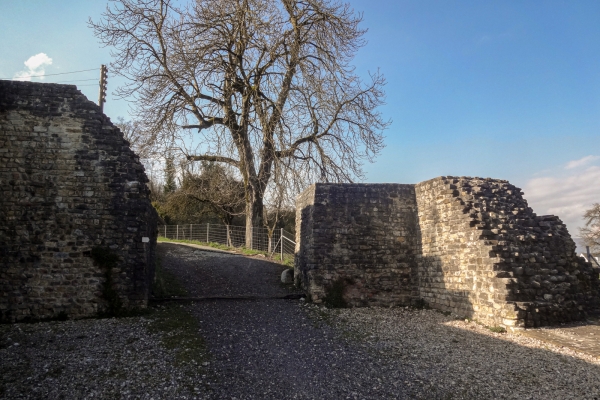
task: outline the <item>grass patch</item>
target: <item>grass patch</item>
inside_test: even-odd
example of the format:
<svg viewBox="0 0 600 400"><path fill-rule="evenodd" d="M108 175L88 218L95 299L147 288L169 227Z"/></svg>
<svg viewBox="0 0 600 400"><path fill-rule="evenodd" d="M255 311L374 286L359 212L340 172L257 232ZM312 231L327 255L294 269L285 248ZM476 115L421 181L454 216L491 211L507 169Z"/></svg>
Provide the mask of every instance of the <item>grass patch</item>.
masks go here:
<svg viewBox="0 0 600 400"><path fill-rule="evenodd" d="M488 327L488 328L491 332L498 333L505 333L507 332L505 328L500 326L491 326L493 327Z"/></svg>
<svg viewBox="0 0 600 400"><path fill-rule="evenodd" d="M205 342L199 333L200 327L197 320L184 306L176 304L169 304L162 306L157 306L151 318L152 322L149 327L150 331L161 335L161 341L166 348L175 352L176 363L180 365L191 365L196 366L209 359Z"/></svg>
<svg viewBox="0 0 600 400"><path fill-rule="evenodd" d="M216 249L235 252L250 256L257 255L264 255L268 259L282 264L291 268L294 268L294 255L284 254L284 259L280 260L280 253L274 253L273 257L267 252L250 249L243 247L238 248L234 247L230 247L219 243L211 242L205 242L193 240L181 239L171 239L162 237L158 237L157 242L169 242L189 244L193 244L202 246L211 247Z"/></svg>
<svg viewBox="0 0 600 400"><path fill-rule="evenodd" d="M157 256L154 281L152 287L152 292L154 297L182 297L187 296L187 292L174 275L168 271L166 271L162 265L161 259Z"/></svg>
<svg viewBox="0 0 600 400"><path fill-rule="evenodd" d="M203 242L194 240L180 239L171 239L162 237L158 237L157 240L159 242L170 242L181 243L192 244L210 247L222 250L226 250L233 251L238 250L235 248L229 247L225 245L213 242Z"/></svg>
<svg viewBox="0 0 600 400"><path fill-rule="evenodd" d="M284 254L284 257L282 261L281 262L282 264L291 268L294 268L295 263L293 255Z"/></svg>
<svg viewBox="0 0 600 400"><path fill-rule="evenodd" d="M243 247L239 249L240 252L245 255L262 255L266 257L269 257L268 253L261 251L250 249L248 249L244 247Z"/></svg>
<svg viewBox="0 0 600 400"><path fill-rule="evenodd" d="M175 360L178 365L185 365L195 368L201 367L201 363L209 359L205 343L200 333L200 327L198 321L185 306L178 304L166 304L151 307L149 331L160 335L162 344L168 349L175 352ZM188 296L187 292L176 276L165 269L160 258L157 258L155 277L152 294L156 297L170 297L174 296L181 297Z"/></svg>

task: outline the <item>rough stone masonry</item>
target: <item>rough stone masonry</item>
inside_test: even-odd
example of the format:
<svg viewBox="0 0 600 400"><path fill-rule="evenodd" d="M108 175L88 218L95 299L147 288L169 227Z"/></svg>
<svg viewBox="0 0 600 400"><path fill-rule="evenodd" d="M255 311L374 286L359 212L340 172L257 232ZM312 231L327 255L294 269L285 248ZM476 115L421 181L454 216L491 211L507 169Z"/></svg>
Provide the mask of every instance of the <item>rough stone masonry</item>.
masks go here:
<svg viewBox="0 0 600 400"><path fill-rule="evenodd" d="M305 288L314 302L321 302L335 288L342 287L343 298L352 306L426 304L434 308L477 320L487 325L515 328L534 327L583 319L590 313L598 312L600 304L599 270L575 254L575 245L563 223L556 216L537 216L527 204L520 189L503 180L461 177L439 177L416 185L400 184L314 184L297 198L296 237L296 282Z"/></svg>
<svg viewBox="0 0 600 400"><path fill-rule="evenodd" d="M0 81L0 322L38 320L60 316L79 317L94 315L107 309L110 304L119 304L125 308L144 307L147 303L154 271L154 252L156 240L156 214L150 202L144 169L117 127L73 85ZM104 263L101 258L117 257L115 263Z"/></svg>

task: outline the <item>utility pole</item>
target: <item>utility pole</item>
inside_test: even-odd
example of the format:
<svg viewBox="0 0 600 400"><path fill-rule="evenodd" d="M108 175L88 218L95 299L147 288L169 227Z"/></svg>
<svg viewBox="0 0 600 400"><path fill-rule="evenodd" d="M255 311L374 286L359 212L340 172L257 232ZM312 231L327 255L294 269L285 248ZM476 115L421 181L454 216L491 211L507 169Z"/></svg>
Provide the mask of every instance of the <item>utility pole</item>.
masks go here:
<svg viewBox="0 0 600 400"><path fill-rule="evenodd" d="M106 100L107 80L107 74L108 70L106 66L107 65L101 65L100 75L99 90L99 99L98 103L102 112L103 112L103 107Z"/></svg>

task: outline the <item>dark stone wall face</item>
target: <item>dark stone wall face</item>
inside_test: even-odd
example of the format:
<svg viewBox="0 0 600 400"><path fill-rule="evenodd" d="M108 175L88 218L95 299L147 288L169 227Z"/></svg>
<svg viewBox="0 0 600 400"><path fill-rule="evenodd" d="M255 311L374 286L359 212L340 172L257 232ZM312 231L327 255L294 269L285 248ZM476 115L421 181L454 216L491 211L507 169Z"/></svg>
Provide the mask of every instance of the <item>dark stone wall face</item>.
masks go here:
<svg viewBox="0 0 600 400"><path fill-rule="evenodd" d="M91 256L92 248L100 247L118 256L117 266L111 272L114 289L125 308L144 307L147 303L154 271L154 252L156 240L156 214L150 203L145 171L121 133L100 110L73 86L66 85L0 81L0 251L0 321L34 320L55 317L63 312L73 318L94 315L107 307L105 295L106 270L95 263Z"/></svg>
<svg viewBox="0 0 600 400"><path fill-rule="evenodd" d="M564 224L556 216L537 216L528 206L520 189L503 180L460 177L441 177L414 185L375 184L371 185L314 185L300 196L297 203L297 248L296 273L298 283L304 286L314 301L321 302L332 281L348 277L344 295L350 305L406 304L423 300L432 307L479 320L483 323L514 328L541 326L585 318L586 313L599 311L600 292L599 271L575 254L575 246Z"/></svg>
<svg viewBox="0 0 600 400"><path fill-rule="evenodd" d="M297 209L297 281L307 287L313 301L322 301L328 290L336 280L343 279L347 301L352 305L380 305L403 304L416 294L414 286L416 238L416 204L413 185L395 184L315 184L298 198Z"/></svg>

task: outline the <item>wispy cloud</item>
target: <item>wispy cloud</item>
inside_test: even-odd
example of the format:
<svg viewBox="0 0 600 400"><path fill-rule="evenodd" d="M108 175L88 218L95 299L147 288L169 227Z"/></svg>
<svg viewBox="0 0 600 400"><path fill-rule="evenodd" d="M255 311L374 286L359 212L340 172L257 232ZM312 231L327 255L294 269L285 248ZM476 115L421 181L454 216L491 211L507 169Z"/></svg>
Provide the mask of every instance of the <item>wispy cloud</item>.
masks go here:
<svg viewBox="0 0 600 400"><path fill-rule="evenodd" d="M583 214L594 203L600 202L600 165L589 165L596 164L600 157L596 156L587 156L577 160L570 161L563 170L556 170L553 174L549 174L529 180L524 188L525 197L538 215L551 214L559 216L567 226L572 236L578 236L578 228L583 226Z"/></svg>
<svg viewBox="0 0 600 400"><path fill-rule="evenodd" d="M589 164L595 161L600 159L600 156L596 156L590 155L584 157L580 159L571 161L566 164L565 169L572 169L584 166Z"/></svg>
<svg viewBox="0 0 600 400"><path fill-rule="evenodd" d="M44 53L39 53L29 58L27 61L24 62L27 69L22 71L17 72L12 79L24 81L31 81L32 77L41 75L40 79L44 79L43 75L45 75L45 68L52 64L52 59Z"/></svg>

